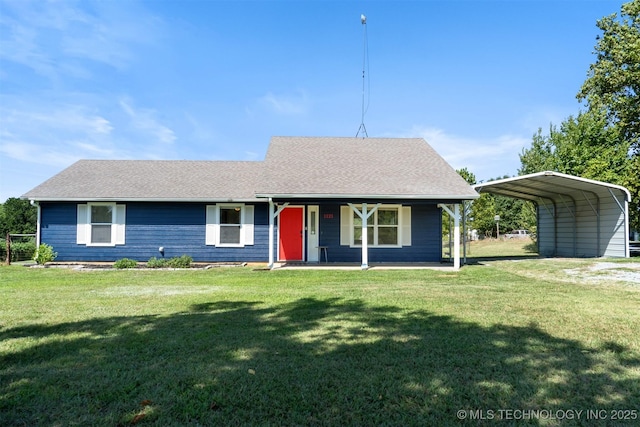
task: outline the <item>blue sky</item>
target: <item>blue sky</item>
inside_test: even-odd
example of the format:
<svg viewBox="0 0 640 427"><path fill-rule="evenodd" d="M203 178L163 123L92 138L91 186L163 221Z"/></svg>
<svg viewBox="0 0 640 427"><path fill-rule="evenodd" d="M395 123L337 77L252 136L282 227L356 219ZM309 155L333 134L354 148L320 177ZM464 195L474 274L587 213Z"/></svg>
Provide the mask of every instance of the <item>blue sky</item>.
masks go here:
<svg viewBox="0 0 640 427"><path fill-rule="evenodd" d="M519 154L540 127L547 133L550 123L558 124L584 107L574 98L595 59L593 50L599 31L595 24L600 17L619 12L623 1L602 0L422 1L236 0L70 1L0 0L0 201L19 196L80 159L158 159L263 160L271 136L356 136L361 120L363 49L363 29L359 15L367 15L368 67L367 111L364 121L369 137L423 137L456 168L466 167L481 180L518 173Z"/></svg>

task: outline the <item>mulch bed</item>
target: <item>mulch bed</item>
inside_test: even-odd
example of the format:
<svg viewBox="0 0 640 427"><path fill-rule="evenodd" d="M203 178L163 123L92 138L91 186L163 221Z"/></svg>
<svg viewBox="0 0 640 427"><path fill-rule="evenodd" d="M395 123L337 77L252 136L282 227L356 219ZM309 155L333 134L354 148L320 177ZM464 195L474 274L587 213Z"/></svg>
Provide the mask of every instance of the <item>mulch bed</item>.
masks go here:
<svg viewBox="0 0 640 427"><path fill-rule="evenodd" d="M115 270L113 262L90 262L86 263L72 262L52 262L44 265L28 265L29 267L36 268L65 268L79 270ZM199 263L192 263L188 269L197 269L204 270L213 268L228 267L243 267L248 264L244 262L227 262L205 263ZM146 263L138 263L135 267L129 268L123 268L118 270L136 269L145 270L182 270L186 268L150 268L146 266Z"/></svg>

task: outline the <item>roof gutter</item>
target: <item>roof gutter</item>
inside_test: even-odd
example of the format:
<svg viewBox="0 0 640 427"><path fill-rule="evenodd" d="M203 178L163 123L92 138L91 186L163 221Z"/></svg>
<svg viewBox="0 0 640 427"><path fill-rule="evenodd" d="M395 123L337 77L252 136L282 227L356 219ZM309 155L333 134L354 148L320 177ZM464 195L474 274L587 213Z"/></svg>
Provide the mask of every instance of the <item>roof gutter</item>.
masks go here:
<svg viewBox="0 0 640 427"><path fill-rule="evenodd" d="M448 199L455 200L473 200L479 198L480 194L470 195L423 195L409 194L405 195L363 194L306 194L302 193L298 194L282 193L283 194L274 193L268 194L264 193L256 194L257 198L288 199L367 199L379 199L392 200L396 199L417 200L444 200Z"/></svg>
<svg viewBox="0 0 640 427"><path fill-rule="evenodd" d="M29 200L32 202L177 202L192 203L196 202L200 203L205 202L225 202L227 203L240 202L244 203L249 202L265 202L265 200L256 198L158 198L106 197L29 197L22 196L21 198Z"/></svg>

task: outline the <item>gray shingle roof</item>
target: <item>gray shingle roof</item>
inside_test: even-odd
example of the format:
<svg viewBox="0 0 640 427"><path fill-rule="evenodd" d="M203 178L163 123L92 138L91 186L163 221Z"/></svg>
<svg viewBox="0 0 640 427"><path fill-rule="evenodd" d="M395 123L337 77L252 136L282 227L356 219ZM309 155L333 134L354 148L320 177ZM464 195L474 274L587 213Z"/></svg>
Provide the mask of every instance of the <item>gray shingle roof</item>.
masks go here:
<svg viewBox="0 0 640 427"><path fill-rule="evenodd" d="M473 199L479 196L436 151L421 138L365 138L295 137L273 137L266 156L264 173L265 177L257 191L257 195L294 195L381 196L434 199L439 198L452 198Z"/></svg>
<svg viewBox="0 0 640 427"><path fill-rule="evenodd" d="M27 193L22 197L39 200L202 200L255 200L255 189L261 176L263 162L239 161L190 161L80 160Z"/></svg>
<svg viewBox="0 0 640 427"><path fill-rule="evenodd" d="M258 197L350 197L367 197L441 199L472 199L479 196L455 171L452 167L421 138L377 138L273 137L264 161L190 161L82 160L77 162L25 194L23 198L38 200L156 200L191 201L254 200Z"/></svg>

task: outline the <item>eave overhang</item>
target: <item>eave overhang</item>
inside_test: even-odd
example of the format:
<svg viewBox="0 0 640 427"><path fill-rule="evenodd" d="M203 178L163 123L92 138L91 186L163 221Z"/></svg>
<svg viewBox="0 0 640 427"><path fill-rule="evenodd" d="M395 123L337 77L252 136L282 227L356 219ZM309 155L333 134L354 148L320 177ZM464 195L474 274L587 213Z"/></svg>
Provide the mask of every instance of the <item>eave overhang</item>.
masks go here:
<svg viewBox="0 0 640 427"><path fill-rule="evenodd" d="M260 193L255 196L261 198L284 199L331 199L350 200L354 199L399 200L473 200L479 198L479 194L473 195L427 195L405 194L396 194L392 195L386 194L333 194L301 193L297 194L287 193L274 193L270 194L264 193Z"/></svg>
<svg viewBox="0 0 640 427"><path fill-rule="evenodd" d="M36 202L172 202L195 203L211 202L214 203L263 203L267 200L256 198L172 198L150 198L128 197L48 197L23 197L20 198Z"/></svg>

